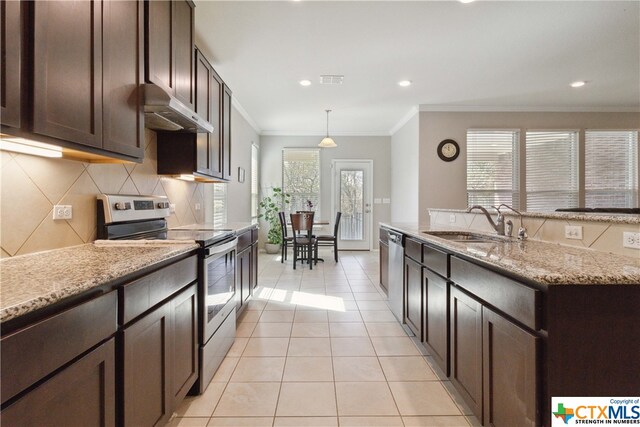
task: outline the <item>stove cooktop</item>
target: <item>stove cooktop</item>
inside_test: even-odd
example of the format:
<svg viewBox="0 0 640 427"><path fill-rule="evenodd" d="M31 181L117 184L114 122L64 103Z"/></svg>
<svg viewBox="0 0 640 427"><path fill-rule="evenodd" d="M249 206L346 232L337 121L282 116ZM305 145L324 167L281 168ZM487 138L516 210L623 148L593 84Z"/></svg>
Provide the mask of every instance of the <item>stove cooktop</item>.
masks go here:
<svg viewBox="0 0 640 427"><path fill-rule="evenodd" d="M235 234L230 230L211 230L189 229L171 229L167 231L164 238L171 240L189 240L194 241L204 247L213 245L233 236Z"/></svg>

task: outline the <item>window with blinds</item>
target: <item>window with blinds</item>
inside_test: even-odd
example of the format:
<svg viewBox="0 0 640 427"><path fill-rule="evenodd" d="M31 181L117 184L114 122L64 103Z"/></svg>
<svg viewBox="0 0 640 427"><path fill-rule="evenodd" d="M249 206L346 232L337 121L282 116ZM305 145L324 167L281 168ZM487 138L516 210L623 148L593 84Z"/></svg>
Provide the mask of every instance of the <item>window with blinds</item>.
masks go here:
<svg viewBox="0 0 640 427"><path fill-rule="evenodd" d="M552 211L558 208L573 208L578 207L578 133L574 131L531 131L526 133L526 211Z"/></svg>
<svg viewBox="0 0 640 427"><path fill-rule="evenodd" d="M591 208L600 207L606 207L627 208L638 207L638 131L586 131L585 136L585 207Z"/></svg>
<svg viewBox="0 0 640 427"><path fill-rule="evenodd" d="M227 223L227 190L228 184L224 183L213 183L213 222L214 228L220 227Z"/></svg>
<svg viewBox="0 0 640 427"><path fill-rule="evenodd" d="M468 206L478 205L489 206L497 206L502 203L519 208L519 189L518 156L519 132L514 130L467 130L467 184Z"/></svg>
<svg viewBox="0 0 640 427"><path fill-rule="evenodd" d="M298 210L309 210L308 200L312 205L311 210L319 211L321 183L320 182L320 149L299 149L287 148L283 150L283 191L291 195L291 203L285 208L287 212L294 212Z"/></svg>
<svg viewBox="0 0 640 427"><path fill-rule="evenodd" d="M252 145L251 152L251 219L257 219L258 215L259 192L258 179L258 148L256 145Z"/></svg>

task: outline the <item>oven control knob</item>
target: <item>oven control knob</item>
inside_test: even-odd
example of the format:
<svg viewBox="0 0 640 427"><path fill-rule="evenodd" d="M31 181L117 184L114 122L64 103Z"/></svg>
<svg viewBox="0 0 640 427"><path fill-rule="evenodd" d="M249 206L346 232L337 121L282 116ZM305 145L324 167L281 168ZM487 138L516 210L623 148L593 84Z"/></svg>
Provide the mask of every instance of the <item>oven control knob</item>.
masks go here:
<svg viewBox="0 0 640 427"><path fill-rule="evenodd" d="M157 204L157 208L160 209L168 209L169 207L169 203L167 202L158 202Z"/></svg>
<svg viewBox="0 0 640 427"><path fill-rule="evenodd" d="M131 205L130 202L119 202L115 203L115 209L118 210L127 210L131 209Z"/></svg>

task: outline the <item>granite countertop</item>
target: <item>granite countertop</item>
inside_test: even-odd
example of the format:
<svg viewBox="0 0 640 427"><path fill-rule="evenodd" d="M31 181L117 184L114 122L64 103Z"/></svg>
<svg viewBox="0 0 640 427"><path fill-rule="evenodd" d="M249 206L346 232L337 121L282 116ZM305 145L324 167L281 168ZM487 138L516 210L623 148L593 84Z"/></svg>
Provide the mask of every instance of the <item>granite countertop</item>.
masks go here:
<svg viewBox="0 0 640 427"><path fill-rule="evenodd" d="M246 230L258 226L258 223L244 222L229 222L215 227L212 223L196 223L178 227L174 228L176 230L209 230L228 231L232 231L236 233L236 234L240 234Z"/></svg>
<svg viewBox="0 0 640 427"><path fill-rule="evenodd" d="M449 251L478 261L482 264L499 269L517 277L544 285L590 285L594 284L621 285L640 284L640 257L637 258L611 254L594 250L531 240L522 241L506 238L502 241L482 243L473 243L461 241L451 241L423 233L423 231L444 231L461 232L461 230L454 230L424 226L420 228L417 224L397 223L381 223L381 225L401 232L405 234L442 247Z"/></svg>
<svg viewBox="0 0 640 427"><path fill-rule="evenodd" d="M63 299L109 283L146 268L197 249L199 246L193 242L177 243L150 243L131 245L110 245L106 246L87 244L8 258L0 259L0 322L4 322L55 303Z"/></svg>

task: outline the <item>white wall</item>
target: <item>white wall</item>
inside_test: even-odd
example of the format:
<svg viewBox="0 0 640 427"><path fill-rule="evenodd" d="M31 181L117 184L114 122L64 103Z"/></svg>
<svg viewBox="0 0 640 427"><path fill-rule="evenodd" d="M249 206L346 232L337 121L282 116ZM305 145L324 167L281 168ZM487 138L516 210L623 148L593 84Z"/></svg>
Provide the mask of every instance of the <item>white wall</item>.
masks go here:
<svg viewBox="0 0 640 427"><path fill-rule="evenodd" d="M331 210L331 172L330 167L332 159L373 159L373 198L390 198L391 188L390 136L333 136L338 148L321 149L320 155L321 173L321 207L320 216L322 220L333 221ZM276 186L282 187L282 148L316 148L322 137L318 136L260 136L260 185L261 193L266 189ZM373 204L373 237L374 247L377 247L379 222L390 220L390 209L388 204ZM261 240L264 241L263 233L267 232L261 229Z"/></svg>
<svg viewBox="0 0 640 427"><path fill-rule="evenodd" d="M259 136L256 132L234 106L232 109L232 125L231 129L232 149L231 159L232 161L232 177L231 181L228 185L227 202L227 218L229 222L251 222L251 148L252 144L259 145ZM238 183L238 168L241 167L245 170L245 179L244 183Z"/></svg>
<svg viewBox="0 0 640 427"><path fill-rule="evenodd" d="M419 120L420 116L417 112L410 120L391 137L391 221L415 223L418 221L419 195Z"/></svg>
<svg viewBox="0 0 640 427"><path fill-rule="evenodd" d="M519 129L522 135L529 129L568 129L584 131L586 129L638 129L640 125L640 113L581 112L420 112L419 137L420 152L419 157L420 182L419 193L419 225L429 225L428 208L439 208L462 209L467 208L466 181L466 131L471 128L500 129ZM437 155L436 150L440 141L447 138L454 139L460 146L461 152L458 158L452 162L444 162Z"/></svg>

